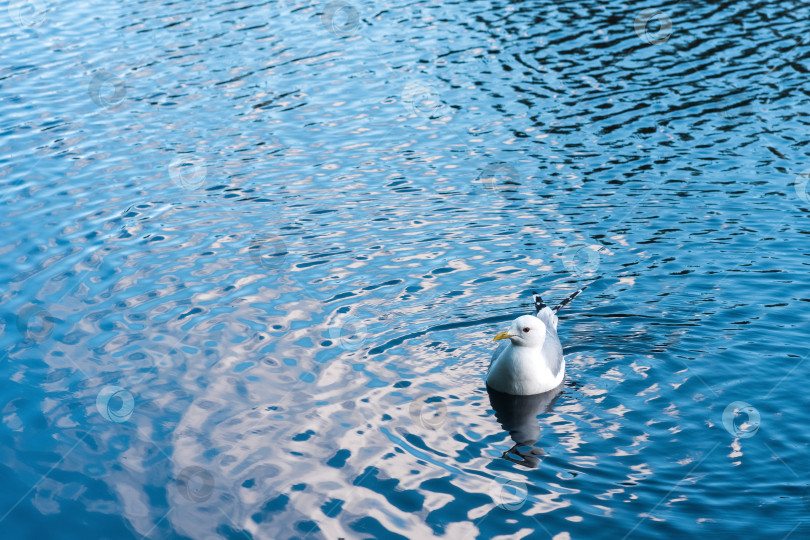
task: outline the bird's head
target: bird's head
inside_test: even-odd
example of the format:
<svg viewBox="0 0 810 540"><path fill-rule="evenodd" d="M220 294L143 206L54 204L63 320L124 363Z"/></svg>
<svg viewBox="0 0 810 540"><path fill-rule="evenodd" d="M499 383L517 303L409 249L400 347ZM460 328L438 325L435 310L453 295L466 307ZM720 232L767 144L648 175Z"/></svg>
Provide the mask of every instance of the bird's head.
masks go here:
<svg viewBox="0 0 810 540"><path fill-rule="evenodd" d="M496 335L494 341L509 339L514 346L535 347L541 347L545 341L546 331L546 326L541 320L534 316L530 315L525 315L515 319L509 329Z"/></svg>

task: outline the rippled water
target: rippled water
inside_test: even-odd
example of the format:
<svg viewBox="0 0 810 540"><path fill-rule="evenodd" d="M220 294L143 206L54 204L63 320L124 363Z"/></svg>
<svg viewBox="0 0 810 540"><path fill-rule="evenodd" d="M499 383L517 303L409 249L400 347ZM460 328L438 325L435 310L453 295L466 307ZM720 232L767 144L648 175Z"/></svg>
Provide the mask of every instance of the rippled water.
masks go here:
<svg viewBox="0 0 810 540"><path fill-rule="evenodd" d="M810 530L806 416L808 293L808 58L806 2L641 3L280 1L147 2L12 2L0 12L3 43L0 82L0 208L2 305L0 527L3 538L490 538L497 537L615 538L711 534L723 537L806 537ZM593 284L560 314L568 376L562 396L522 427L539 430L530 464L503 458L514 443L492 410L483 380L497 331L529 309L533 289L552 303L588 282Z"/></svg>

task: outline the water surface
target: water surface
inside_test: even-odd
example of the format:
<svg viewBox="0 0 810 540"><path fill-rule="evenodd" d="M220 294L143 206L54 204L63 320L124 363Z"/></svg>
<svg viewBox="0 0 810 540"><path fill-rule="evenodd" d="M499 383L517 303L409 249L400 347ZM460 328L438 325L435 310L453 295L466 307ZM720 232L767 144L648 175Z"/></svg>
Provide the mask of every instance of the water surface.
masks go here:
<svg viewBox="0 0 810 540"><path fill-rule="evenodd" d="M0 113L1 351L0 532L9 538L199 538L642 538L654 536L801 537L810 533L806 418L808 293L808 91L807 2L639 3L467 2L149 1L134 3L85 2L12 4L1 15ZM559 314L569 378L552 409L539 415L534 468L502 458L514 443L493 414L483 381L496 333L530 308L533 289L551 304L591 281L590 288Z"/></svg>

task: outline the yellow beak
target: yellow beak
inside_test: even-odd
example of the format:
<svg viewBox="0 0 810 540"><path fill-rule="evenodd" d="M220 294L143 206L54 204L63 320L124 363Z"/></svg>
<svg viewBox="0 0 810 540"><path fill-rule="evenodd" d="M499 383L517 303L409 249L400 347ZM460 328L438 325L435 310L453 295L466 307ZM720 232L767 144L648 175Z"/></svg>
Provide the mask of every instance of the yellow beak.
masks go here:
<svg viewBox="0 0 810 540"><path fill-rule="evenodd" d="M507 332L509 331L505 331L498 333L493 339L493 341L497 341L505 339L508 339L513 336Z"/></svg>

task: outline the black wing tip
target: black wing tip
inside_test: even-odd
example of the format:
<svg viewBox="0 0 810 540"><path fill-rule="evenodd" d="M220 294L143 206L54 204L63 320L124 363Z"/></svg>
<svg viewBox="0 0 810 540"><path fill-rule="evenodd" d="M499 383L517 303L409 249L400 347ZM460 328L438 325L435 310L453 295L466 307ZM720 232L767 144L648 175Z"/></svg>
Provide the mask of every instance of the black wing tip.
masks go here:
<svg viewBox="0 0 810 540"><path fill-rule="evenodd" d="M556 313L564 307L574 299L581 293L586 290L589 285L585 285L579 289L574 292L561 302L557 306L553 308L553 312Z"/></svg>
<svg viewBox="0 0 810 540"><path fill-rule="evenodd" d="M552 309L553 313L557 313L560 309L564 307L596 281L604 277L600 275L595 278L591 283L582 287L574 292ZM543 308L548 307L542 299L541 295L536 291L532 291L532 292L536 314L540 312Z"/></svg>
<svg viewBox="0 0 810 540"><path fill-rule="evenodd" d="M532 292L533 297L535 310L535 314L539 313L543 308L547 306L542 299L542 297L535 291Z"/></svg>

